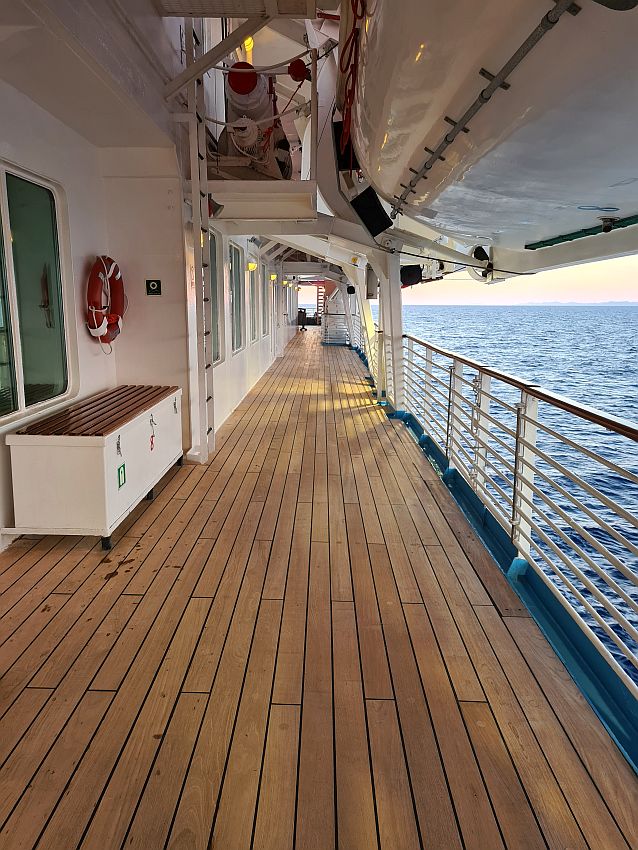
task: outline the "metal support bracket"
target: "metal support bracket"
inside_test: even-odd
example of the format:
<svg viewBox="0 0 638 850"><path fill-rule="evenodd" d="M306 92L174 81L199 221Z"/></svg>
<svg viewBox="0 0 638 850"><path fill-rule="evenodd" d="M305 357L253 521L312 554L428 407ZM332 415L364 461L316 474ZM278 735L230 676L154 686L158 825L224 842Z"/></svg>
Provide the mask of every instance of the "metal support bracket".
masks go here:
<svg viewBox="0 0 638 850"><path fill-rule="evenodd" d="M266 26L272 20L270 16L258 18L249 18L232 32L218 44L185 68L186 69L165 86L164 95L167 100L171 98L193 80L200 77L242 44L246 38L253 35Z"/></svg>

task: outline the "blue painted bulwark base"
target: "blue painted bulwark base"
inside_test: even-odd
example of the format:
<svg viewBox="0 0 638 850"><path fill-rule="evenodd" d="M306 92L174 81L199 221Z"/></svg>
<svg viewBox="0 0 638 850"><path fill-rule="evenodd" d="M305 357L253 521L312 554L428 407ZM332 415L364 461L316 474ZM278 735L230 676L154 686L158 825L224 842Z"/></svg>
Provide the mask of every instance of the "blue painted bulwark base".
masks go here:
<svg viewBox="0 0 638 850"><path fill-rule="evenodd" d="M357 346L352 346L352 350L354 350L357 354L366 367L369 368L369 364L366 356L363 350Z"/></svg>
<svg viewBox="0 0 638 850"><path fill-rule="evenodd" d="M415 435L420 446L437 471L481 539L530 613L584 695L634 770L638 773L638 703L622 681L605 661L545 583L528 562L520 558L508 535L465 480L456 470L449 466L448 459L411 413L389 409L388 417L401 419Z"/></svg>

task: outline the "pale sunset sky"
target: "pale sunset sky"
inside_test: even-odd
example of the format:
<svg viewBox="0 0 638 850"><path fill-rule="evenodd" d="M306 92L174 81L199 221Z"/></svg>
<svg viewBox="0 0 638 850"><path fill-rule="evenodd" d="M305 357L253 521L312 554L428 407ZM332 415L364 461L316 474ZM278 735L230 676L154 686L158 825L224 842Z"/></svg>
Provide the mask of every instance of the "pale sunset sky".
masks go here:
<svg viewBox="0 0 638 850"><path fill-rule="evenodd" d="M525 276L513 277L493 285L485 285L473 280L464 272L456 272L440 281L419 285L403 290L403 304L460 305L511 305L553 302L592 303L615 301L630 301L638 303L638 255L586 264ZM299 296L299 304L315 304L315 287L302 287Z"/></svg>

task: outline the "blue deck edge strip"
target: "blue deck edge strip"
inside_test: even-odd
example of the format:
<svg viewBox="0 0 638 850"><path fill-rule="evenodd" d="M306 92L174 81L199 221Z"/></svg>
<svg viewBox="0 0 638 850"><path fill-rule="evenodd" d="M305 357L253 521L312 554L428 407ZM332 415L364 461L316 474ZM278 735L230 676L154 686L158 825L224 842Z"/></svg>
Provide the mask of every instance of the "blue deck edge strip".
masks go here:
<svg viewBox="0 0 638 850"><path fill-rule="evenodd" d="M520 557L506 532L455 468L449 466L446 456L424 430L412 413L387 408L388 417L402 420L415 436L425 455L442 474L442 479L476 532L560 659L634 771L638 774L638 703L621 679L604 660L528 562Z"/></svg>

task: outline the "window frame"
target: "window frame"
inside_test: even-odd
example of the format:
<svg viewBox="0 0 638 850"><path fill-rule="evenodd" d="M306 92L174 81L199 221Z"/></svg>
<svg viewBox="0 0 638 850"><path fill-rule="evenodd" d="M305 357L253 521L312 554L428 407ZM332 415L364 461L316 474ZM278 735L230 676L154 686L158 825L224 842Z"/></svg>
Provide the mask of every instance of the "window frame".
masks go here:
<svg viewBox="0 0 638 850"><path fill-rule="evenodd" d="M246 287L245 254L243 247L234 242L229 242L229 277L231 332L231 347L233 356L243 351L246 347ZM240 274L239 287L241 295L241 314L240 318L241 338L241 344L235 348L234 329L235 325L234 316L233 276L232 253L234 248L239 256L239 264Z"/></svg>
<svg viewBox="0 0 638 850"><path fill-rule="evenodd" d="M248 287L248 315L249 337L250 345L258 342L260 338L260 310L261 306L260 299L259 272L259 265L257 257L249 254L247 260L247 264L253 262L257 264L257 268L253 271L247 269ZM255 302L253 305L252 292L252 284L253 278L255 283Z"/></svg>
<svg viewBox="0 0 638 850"><path fill-rule="evenodd" d="M41 413L58 407L77 396L79 391L79 365L75 297L68 208L65 192L58 183L44 176L26 169L4 158L0 158L0 236L3 242L7 291L8 319L10 325L18 406L16 410L0 416L0 428L14 422L34 419ZM13 253L11 246L11 229L6 178L7 173L50 191L54 203L57 250L60 279L60 292L64 330L63 338L66 367L66 388L64 392L49 399L27 406L25 402L25 395L19 311Z"/></svg>
<svg viewBox="0 0 638 850"><path fill-rule="evenodd" d="M219 353L219 357L213 361L213 367L217 366L224 362L226 358L226 343L225 322L223 318L225 314L224 306L225 302L224 295L224 276L223 272L224 264L223 235L211 228L209 236L210 241L215 247L215 280L213 281L211 274L211 291L215 287L217 298L217 302L218 312L216 320L218 337ZM211 331L213 322L212 311L212 303L211 306Z"/></svg>

